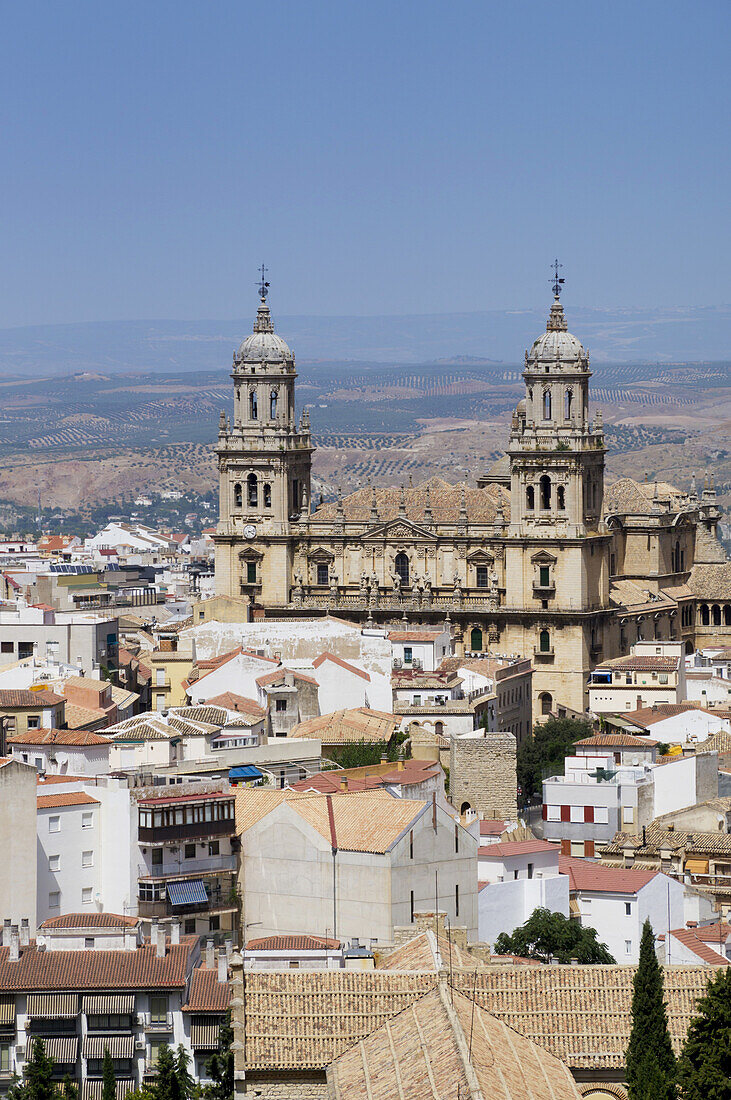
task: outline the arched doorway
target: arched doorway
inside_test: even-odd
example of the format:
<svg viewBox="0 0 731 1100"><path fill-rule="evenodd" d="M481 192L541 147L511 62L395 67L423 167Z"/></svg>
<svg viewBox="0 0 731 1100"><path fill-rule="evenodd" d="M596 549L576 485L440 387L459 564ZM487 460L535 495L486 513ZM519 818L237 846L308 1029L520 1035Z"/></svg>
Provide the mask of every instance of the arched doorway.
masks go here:
<svg viewBox="0 0 731 1100"><path fill-rule="evenodd" d="M482 652L483 648L483 637L482 632L479 628L475 627L471 630L470 639L470 649L474 652Z"/></svg>
<svg viewBox="0 0 731 1100"><path fill-rule="evenodd" d="M407 555L402 552L396 555L394 563L394 568L396 573L399 577L402 585L409 585L409 561Z"/></svg>
<svg viewBox="0 0 731 1100"><path fill-rule="evenodd" d="M547 692L544 692L539 695L540 711L542 715L550 715L553 707L553 699L551 693Z"/></svg>
<svg viewBox="0 0 731 1100"><path fill-rule="evenodd" d="M460 815L464 815L472 810L471 804L467 800L461 804Z"/></svg>

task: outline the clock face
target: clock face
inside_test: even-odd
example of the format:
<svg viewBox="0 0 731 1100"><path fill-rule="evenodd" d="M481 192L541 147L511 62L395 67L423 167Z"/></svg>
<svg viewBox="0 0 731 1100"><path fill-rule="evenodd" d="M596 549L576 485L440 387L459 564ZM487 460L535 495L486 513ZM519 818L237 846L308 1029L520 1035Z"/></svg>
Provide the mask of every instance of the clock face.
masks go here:
<svg viewBox="0 0 731 1100"><path fill-rule="evenodd" d="M245 525L243 530L244 536L248 539L252 539L256 537L257 530L255 526L251 524Z"/></svg>

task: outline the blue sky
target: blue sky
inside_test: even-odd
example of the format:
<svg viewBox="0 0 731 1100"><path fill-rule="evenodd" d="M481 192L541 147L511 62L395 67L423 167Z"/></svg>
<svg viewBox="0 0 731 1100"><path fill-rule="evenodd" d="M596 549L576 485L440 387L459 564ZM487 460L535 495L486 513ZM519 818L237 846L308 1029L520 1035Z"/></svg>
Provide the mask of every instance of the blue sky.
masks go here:
<svg viewBox="0 0 731 1100"><path fill-rule="evenodd" d="M731 7L727 0L699 2L490 0L198 2L36 2L4 5L0 60L0 122L3 148L0 326L136 318L250 317L257 266L264 260L270 268L273 304L279 314L365 314L454 312L536 306L548 299L549 264L557 254L564 264L567 301L586 306L666 306L728 303Z"/></svg>

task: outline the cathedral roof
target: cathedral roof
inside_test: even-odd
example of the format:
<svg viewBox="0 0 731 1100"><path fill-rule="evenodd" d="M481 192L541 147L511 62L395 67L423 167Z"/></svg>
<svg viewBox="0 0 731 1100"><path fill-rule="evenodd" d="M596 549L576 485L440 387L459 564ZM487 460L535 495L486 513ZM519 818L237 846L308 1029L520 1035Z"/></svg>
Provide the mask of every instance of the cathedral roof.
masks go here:
<svg viewBox="0 0 731 1100"><path fill-rule="evenodd" d="M342 499L343 516L346 521L374 524L395 519L401 514L402 491L406 518L417 524L429 523L427 512L430 505L433 523L458 523L463 498L467 523L494 522L501 503L505 519L509 518L510 493L499 484L479 489L450 484L440 478L436 477L416 487L402 489L395 487L364 487ZM329 502L319 507L313 514L313 520L334 522L338 514L337 502ZM374 495L377 515L373 514Z"/></svg>
<svg viewBox="0 0 731 1100"><path fill-rule="evenodd" d="M236 354L235 360L248 363L272 362L276 363L293 361L293 353L284 340L275 333L268 305L265 299L261 299L252 334L244 339Z"/></svg>
<svg viewBox="0 0 731 1100"><path fill-rule="evenodd" d="M605 489L604 500L604 508L605 514L616 512L621 513L648 514L652 513L654 501L664 508L669 505L675 511L682 507L682 494L675 486L661 482L638 482L628 477L617 480Z"/></svg>
<svg viewBox="0 0 731 1100"><path fill-rule="evenodd" d="M578 339L567 331L567 325L560 300L557 296L554 300L547 323L547 331L534 342L528 354L528 360L531 365L538 363L575 363L586 358L586 352Z"/></svg>
<svg viewBox="0 0 731 1100"><path fill-rule="evenodd" d="M725 562L721 564L699 564L692 567L688 582L688 586L696 597L713 600L717 599L727 601L731 592L731 562Z"/></svg>

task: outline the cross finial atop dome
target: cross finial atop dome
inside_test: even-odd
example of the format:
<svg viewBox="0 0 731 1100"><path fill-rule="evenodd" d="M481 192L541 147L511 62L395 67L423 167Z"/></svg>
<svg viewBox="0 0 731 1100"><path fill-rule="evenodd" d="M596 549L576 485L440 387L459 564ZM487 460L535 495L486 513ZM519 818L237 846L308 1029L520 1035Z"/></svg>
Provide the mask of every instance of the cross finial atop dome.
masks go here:
<svg viewBox="0 0 731 1100"><path fill-rule="evenodd" d="M260 305L259 305L253 331L256 333L267 332L274 332L268 305L266 300L268 295L270 283L265 279L268 269L262 264L260 270L260 280L258 284L258 291L260 299Z"/></svg>
<svg viewBox="0 0 731 1100"><path fill-rule="evenodd" d="M269 270L262 264L260 270L259 268L260 280L258 286L259 295L262 301L264 301L268 295L268 292L270 284L266 279L266 275Z"/></svg>
<svg viewBox="0 0 731 1100"><path fill-rule="evenodd" d="M560 298L561 289L566 279L559 277L558 271L564 266L556 259L553 265L553 270L552 287L555 298Z"/></svg>

